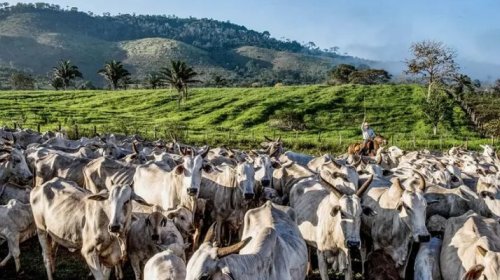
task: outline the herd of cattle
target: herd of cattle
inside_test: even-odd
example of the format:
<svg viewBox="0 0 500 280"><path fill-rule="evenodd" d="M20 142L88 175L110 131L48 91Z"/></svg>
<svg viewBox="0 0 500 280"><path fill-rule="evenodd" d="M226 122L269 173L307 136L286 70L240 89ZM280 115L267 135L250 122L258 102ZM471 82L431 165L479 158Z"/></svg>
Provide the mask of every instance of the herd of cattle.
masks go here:
<svg viewBox="0 0 500 280"><path fill-rule="evenodd" d="M425 151L405 152L396 147L381 147L373 159L352 155L315 157L284 150L281 139L266 139L259 148L248 152L221 147L214 148L189 146L178 142L145 141L136 136L129 137L113 135L69 141L63 133L37 133L27 130L0 129L0 243L7 243L9 252L0 267L13 258L17 272L21 269L19 243L38 235L48 279L54 279L58 247L80 252L95 279L108 279L113 271L118 280L123 278L122 267L130 262L136 279L305 279L317 265L322 280L340 273L347 279L352 279L362 272L364 279L401 279L409 275L417 279L500 279L500 161L493 148L486 145L482 154L456 147L443 154ZM355 251L364 265L360 272L353 269Z"/></svg>

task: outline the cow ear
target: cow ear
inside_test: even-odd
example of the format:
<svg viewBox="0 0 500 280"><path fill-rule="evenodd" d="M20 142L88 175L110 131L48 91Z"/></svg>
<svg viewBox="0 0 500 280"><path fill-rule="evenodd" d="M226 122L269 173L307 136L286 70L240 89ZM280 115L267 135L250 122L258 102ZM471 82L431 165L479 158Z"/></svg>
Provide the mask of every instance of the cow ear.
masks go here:
<svg viewBox="0 0 500 280"><path fill-rule="evenodd" d="M369 207L368 207L364 206L366 207L362 207L362 211L364 215L369 216L374 216L378 214L376 211Z"/></svg>
<svg viewBox="0 0 500 280"><path fill-rule="evenodd" d="M275 169L281 168L281 164L277 161L276 160L272 160L272 167Z"/></svg>
<svg viewBox="0 0 500 280"><path fill-rule="evenodd" d="M208 173L210 173L216 170L215 169L211 164L203 164L202 168L203 170L204 171Z"/></svg>
<svg viewBox="0 0 500 280"><path fill-rule="evenodd" d="M403 202L399 201L396 207L396 208L398 211L402 211L403 207Z"/></svg>
<svg viewBox="0 0 500 280"><path fill-rule="evenodd" d="M174 210L170 211L169 210L166 216L168 220L169 219L172 220L173 219L177 216L177 212Z"/></svg>
<svg viewBox="0 0 500 280"><path fill-rule="evenodd" d="M465 280L476 280L480 278L482 273L483 272L485 268L483 265L479 264L477 264L470 268L463 277L462 279Z"/></svg>
<svg viewBox="0 0 500 280"><path fill-rule="evenodd" d="M478 253L483 257L487 254L488 250L487 250L481 246L480 245L475 249L477 249L477 253Z"/></svg>
<svg viewBox="0 0 500 280"><path fill-rule="evenodd" d="M10 153L6 153L0 156L0 162L2 162L9 161L11 159L11 155Z"/></svg>
<svg viewBox="0 0 500 280"><path fill-rule="evenodd" d="M108 199L109 195L109 194L108 190L103 190L98 193L93 195L91 195L87 196L87 199L92 200L98 201L102 201Z"/></svg>
<svg viewBox="0 0 500 280"><path fill-rule="evenodd" d="M176 166L174 170L175 172L175 174L179 175L183 174L184 170L184 166L183 165L180 165Z"/></svg>
<svg viewBox="0 0 500 280"><path fill-rule="evenodd" d="M147 203L143 198L133 192L132 191L131 198L132 200L136 201L136 202L145 206L152 206L152 204Z"/></svg>
<svg viewBox="0 0 500 280"><path fill-rule="evenodd" d="M341 206L339 205L337 205L333 207L330 214L331 214L332 217L336 216L340 211L341 210Z"/></svg>
<svg viewBox="0 0 500 280"><path fill-rule="evenodd" d="M210 148L211 147L207 146L199 152L200 156L203 158L205 158L207 155L210 149Z"/></svg>

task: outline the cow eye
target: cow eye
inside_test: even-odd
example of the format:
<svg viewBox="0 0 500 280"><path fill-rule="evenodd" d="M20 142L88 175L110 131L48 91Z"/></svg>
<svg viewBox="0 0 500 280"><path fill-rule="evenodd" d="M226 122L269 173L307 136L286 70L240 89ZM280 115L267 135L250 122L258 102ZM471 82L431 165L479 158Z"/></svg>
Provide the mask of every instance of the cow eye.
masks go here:
<svg viewBox="0 0 500 280"><path fill-rule="evenodd" d="M346 219L347 217L344 212L341 212L341 219Z"/></svg>
<svg viewBox="0 0 500 280"><path fill-rule="evenodd" d="M184 221L186 219L182 216L179 218Z"/></svg>

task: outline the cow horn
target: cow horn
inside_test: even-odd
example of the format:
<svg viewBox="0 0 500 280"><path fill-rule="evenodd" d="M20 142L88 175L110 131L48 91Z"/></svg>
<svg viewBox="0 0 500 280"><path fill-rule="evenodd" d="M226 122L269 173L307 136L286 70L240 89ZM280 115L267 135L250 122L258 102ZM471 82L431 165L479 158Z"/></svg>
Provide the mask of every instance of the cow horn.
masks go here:
<svg viewBox="0 0 500 280"><path fill-rule="evenodd" d="M247 238L237 243L227 247L219 248L217 250L217 255L220 259L221 258L228 255L233 254L238 252L248 244L252 238L253 237L247 237Z"/></svg>
<svg viewBox="0 0 500 280"><path fill-rule="evenodd" d="M135 140L132 144L132 149L134 154L139 154L136 144Z"/></svg>
<svg viewBox="0 0 500 280"><path fill-rule="evenodd" d="M274 142L275 141L267 136L264 136L265 139L270 142Z"/></svg>
<svg viewBox="0 0 500 280"><path fill-rule="evenodd" d="M281 140L281 135L277 138L276 142L280 142Z"/></svg>
<svg viewBox="0 0 500 280"><path fill-rule="evenodd" d="M207 155L210 149L211 148L207 145L208 146L204 146L206 147L200 151L199 154L202 158L205 158Z"/></svg>
<svg viewBox="0 0 500 280"><path fill-rule="evenodd" d="M335 160L331 159L330 160L331 162L336 168L341 169L342 165L336 162Z"/></svg>
<svg viewBox="0 0 500 280"><path fill-rule="evenodd" d="M393 183L393 185L398 187L402 190L404 191L405 189L401 184L401 182L399 178L395 177Z"/></svg>
<svg viewBox="0 0 500 280"><path fill-rule="evenodd" d="M421 173L417 171L414 171L414 172L419 178L419 186L418 188L423 191L424 191L426 187L426 183L425 179Z"/></svg>
<svg viewBox="0 0 500 280"><path fill-rule="evenodd" d="M354 162L352 165L352 166L357 167L360 165L362 161L362 157L360 156L358 161Z"/></svg>
<svg viewBox="0 0 500 280"><path fill-rule="evenodd" d="M215 236L215 231L216 223L214 222L210 227L207 232L204 239L203 243L208 242L212 242Z"/></svg>
<svg viewBox="0 0 500 280"><path fill-rule="evenodd" d="M356 194L358 197L362 197L362 196L366 190L367 190L371 183L373 179L373 173L368 179L356 192Z"/></svg>

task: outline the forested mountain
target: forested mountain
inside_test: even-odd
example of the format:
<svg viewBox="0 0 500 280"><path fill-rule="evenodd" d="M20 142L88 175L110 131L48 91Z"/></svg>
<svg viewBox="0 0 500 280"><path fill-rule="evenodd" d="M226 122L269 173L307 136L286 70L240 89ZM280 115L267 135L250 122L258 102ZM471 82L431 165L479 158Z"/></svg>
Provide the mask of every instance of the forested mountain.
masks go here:
<svg viewBox="0 0 500 280"><path fill-rule="evenodd" d="M86 79L100 85L102 80L96 73L105 61L113 59L122 60L138 80L166 65L170 59L181 59L189 63L200 73L205 84L210 84L214 77L219 76L229 83L240 85L249 85L253 83L270 84L281 82L291 84L320 82L324 80L326 73L332 66L340 63L363 64L371 65L370 61L337 54L334 48L329 51L321 50L312 44L301 44L296 41L274 39L268 31L258 32L236 24L209 19L185 18L161 15L123 15L111 16L107 14L99 15L81 12L76 8L63 9L57 5L43 3L8 5L0 3L0 67L18 69L40 77L46 76L59 59L69 59L80 68Z"/></svg>

